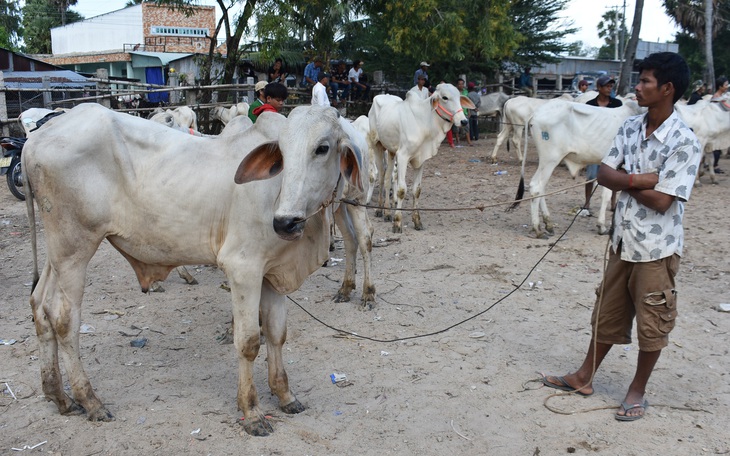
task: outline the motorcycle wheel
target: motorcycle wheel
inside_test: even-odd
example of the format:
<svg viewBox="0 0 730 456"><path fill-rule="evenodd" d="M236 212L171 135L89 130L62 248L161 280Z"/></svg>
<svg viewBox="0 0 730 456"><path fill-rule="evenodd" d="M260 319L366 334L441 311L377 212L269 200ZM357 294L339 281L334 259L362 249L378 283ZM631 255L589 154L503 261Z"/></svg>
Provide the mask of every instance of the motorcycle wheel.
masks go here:
<svg viewBox="0 0 730 456"><path fill-rule="evenodd" d="M23 187L21 160L21 156L16 156L11 160L10 168L7 173L7 182L10 192L17 198L23 202L25 199L25 195Z"/></svg>

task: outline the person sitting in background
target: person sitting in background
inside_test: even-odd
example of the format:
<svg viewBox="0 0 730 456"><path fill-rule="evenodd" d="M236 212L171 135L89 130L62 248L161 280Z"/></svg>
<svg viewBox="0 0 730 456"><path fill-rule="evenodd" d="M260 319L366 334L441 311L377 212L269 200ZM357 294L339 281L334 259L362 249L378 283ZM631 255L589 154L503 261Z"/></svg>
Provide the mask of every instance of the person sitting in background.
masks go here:
<svg viewBox="0 0 730 456"><path fill-rule="evenodd" d="M476 88L475 83L471 82L467 83L468 93L468 97L472 102L475 106L477 108L469 110L469 135L471 136L471 140L474 141L478 140L478 110L481 104L481 99L480 92Z"/></svg>
<svg viewBox="0 0 730 456"><path fill-rule="evenodd" d="M285 101L288 97L288 90L285 85L278 83L270 83L265 86L264 93L265 103L255 108L253 112L255 119L253 119L254 124L259 115L260 115L264 112L280 112L283 106Z"/></svg>
<svg viewBox="0 0 730 456"><path fill-rule="evenodd" d="M283 71L283 60L280 58L276 58L274 63L268 70L268 82L276 82L284 84L287 76L287 73Z"/></svg>
<svg viewBox="0 0 730 456"><path fill-rule="evenodd" d="M353 67L349 70L348 74L348 78L352 86L353 98L358 98L362 100L367 100L369 96L370 86L359 81L363 75L363 71L361 67L364 62L357 60L353 63Z"/></svg>
<svg viewBox="0 0 730 456"><path fill-rule="evenodd" d="M319 57L315 57L305 68L303 77L300 83L300 87L304 88L313 87L317 83L318 79L318 75L321 70L323 63L322 59Z"/></svg>
<svg viewBox="0 0 730 456"><path fill-rule="evenodd" d="M330 106L330 102L327 93L327 87L329 83L329 79L330 75L321 71L318 76L319 80L313 87L312 92L311 106Z"/></svg>
<svg viewBox="0 0 730 456"><path fill-rule="evenodd" d="M589 84L588 80L584 79L582 79L578 84L578 90L580 93L584 93L588 90Z"/></svg>
<svg viewBox="0 0 730 456"><path fill-rule="evenodd" d="M254 110L264 104L266 101L264 94L264 90L267 85L267 81L258 81L255 86L255 93L256 99L250 104L248 113L248 117L255 123L257 115L254 115Z"/></svg>
<svg viewBox="0 0 730 456"><path fill-rule="evenodd" d="M330 79L330 88L336 103L342 99L347 100L349 96L351 84L349 79L345 61L340 61L337 66L337 68L333 72ZM340 97L339 93L339 89L342 89L342 93Z"/></svg>

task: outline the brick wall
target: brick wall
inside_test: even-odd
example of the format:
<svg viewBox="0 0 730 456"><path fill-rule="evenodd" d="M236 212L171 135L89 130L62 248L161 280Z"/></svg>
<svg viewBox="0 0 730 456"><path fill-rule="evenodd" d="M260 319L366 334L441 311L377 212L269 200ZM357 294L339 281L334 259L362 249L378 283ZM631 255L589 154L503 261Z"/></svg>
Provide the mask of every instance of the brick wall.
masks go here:
<svg viewBox="0 0 730 456"><path fill-rule="evenodd" d="M142 3L143 13L143 33L145 41L145 47L147 51L164 52L184 52L191 53L208 51L210 38L191 36L168 36L151 33L151 27L156 26L202 28L207 28L211 34L215 31L216 24L215 15L215 6L203 6L195 7L197 11L195 15L188 17L182 12L150 3Z"/></svg>

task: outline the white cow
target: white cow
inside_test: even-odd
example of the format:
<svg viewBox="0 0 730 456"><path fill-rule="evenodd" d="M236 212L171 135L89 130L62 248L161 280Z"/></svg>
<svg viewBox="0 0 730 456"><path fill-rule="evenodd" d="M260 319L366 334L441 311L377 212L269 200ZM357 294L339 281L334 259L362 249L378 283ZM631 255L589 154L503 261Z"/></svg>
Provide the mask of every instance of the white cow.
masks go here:
<svg viewBox="0 0 730 456"><path fill-rule="evenodd" d="M481 96L481 104L479 110L479 116L484 116L488 117L495 116L499 117L503 111L504 104L510 99L510 96L502 92L494 92Z"/></svg>
<svg viewBox="0 0 730 456"><path fill-rule="evenodd" d="M224 126L227 125L230 120L238 116L247 116L248 114L249 107L248 103L241 102L234 105L229 108L225 108L221 106L213 107L210 111L210 115L211 119L216 119L220 121Z"/></svg>
<svg viewBox="0 0 730 456"><path fill-rule="evenodd" d="M712 184L718 184L714 169L712 151L730 148L730 113L723 108L719 102L700 101L693 105L675 103L675 109L688 126L692 129L699 140L704 152L705 165L709 163L709 175ZM700 172L696 178L695 185L700 186Z"/></svg>
<svg viewBox="0 0 730 456"><path fill-rule="evenodd" d="M496 141L491 157L493 163L497 163L497 153L504 141L509 139L516 151L517 157L521 161L523 156L522 147L522 138L525 132L525 128L536 109L545 104L548 100L523 96L517 96L506 101L503 107L501 122L501 129Z"/></svg>
<svg viewBox="0 0 730 456"><path fill-rule="evenodd" d="M56 118L29 138L22 157L28 191L27 205L31 227L35 227L34 195L45 230L48 258L39 279L36 261L31 302L38 337L42 385L45 398L53 401L62 414L86 413L90 421L108 421L114 418L95 393L86 374L79 348L79 331L86 267L102 241L106 238L130 263L144 292L153 281L162 279L179 264L215 264L226 273L231 288L235 344L239 369L237 402L245 417L244 428L251 435L268 435L273 429L261 410L253 378L253 364L260 347L260 325L267 342L268 382L284 413L299 413L305 409L290 390L281 352L286 338L286 294L294 291L328 256L329 234L325 207L336 195L334 191L344 180L361 189L359 166L361 159L339 122L335 108L296 107L287 118L275 113L262 113L255 126L238 135L221 138L192 137L143 119L114 112L95 104L83 104ZM66 394L58 358L61 352L72 393ZM37 259L36 232L32 231L33 254Z"/></svg>
<svg viewBox="0 0 730 456"><path fill-rule="evenodd" d="M342 235L345 249L345 272L342 285L335 296L335 302L349 302L351 292L356 288L355 283L356 261L358 249L363 260L363 281L361 303L361 310L368 310L373 308L375 301L375 287L371 279L371 261L373 228L371 224L365 206L341 203L334 208L334 219ZM346 183L343 193L343 198L360 203L368 203L372 195L372 189L375 184L371 170L375 166L366 140L369 129L367 116L361 116L352 123L341 117L340 122L344 130L352 140L353 144L362 154L363 159L361 165L360 172L363 177L368 176L370 182L363 181L363 189L359 189Z"/></svg>
<svg viewBox="0 0 730 456"><path fill-rule="evenodd" d="M461 108L475 109L474 104L451 84L444 83L437 86L433 94L429 98L423 99L409 91L404 100L396 96L384 94L376 96L369 112L370 132L368 139L369 144L376 154L387 158L387 170L378 169L379 183L379 207L390 207L390 195L391 181L383 177L392 175L394 162L397 161L397 180L393 195L397 201L393 220L393 232L402 233L401 208L407 192L406 175L407 166L410 165L414 171L412 192L413 198L413 209L412 219L416 230L423 230L418 209L418 201L421 191L421 183L424 163L438 153L438 148L448 132L455 123L465 126L468 122ZM380 167L383 161L381 157L375 161Z"/></svg>
<svg viewBox="0 0 730 456"><path fill-rule="evenodd" d="M574 98L573 101L577 102L578 103L585 103L597 97L599 92L595 91L587 91L583 93L582 93Z"/></svg>
<svg viewBox="0 0 730 456"><path fill-rule="evenodd" d="M18 119L21 126L25 132L26 136L37 127L36 123L48 115L60 113L67 110L63 108L57 108L54 110L43 108L29 108L21 113Z"/></svg>
<svg viewBox="0 0 730 456"><path fill-rule="evenodd" d="M151 112L149 119L162 123L170 127L174 127L176 125L186 129L190 128L198 132L197 118L194 110L187 106L181 106L171 110L169 109L157 108Z"/></svg>
<svg viewBox="0 0 730 456"><path fill-rule="evenodd" d="M531 200L531 218L532 228L538 238L543 237L539 220L541 215L547 232L552 234L553 230L544 196L549 179L556 166L563 160L574 179L586 164L599 164L608 151L620 126L626 118L641 112L637 103L627 100L620 108L606 109L559 99L555 99L538 108L532 117L530 125L538 155L538 168L530 183L530 195L536 198ZM599 230L602 234L607 231L605 213L611 193L609 189L605 189L602 194L603 198L598 220Z"/></svg>

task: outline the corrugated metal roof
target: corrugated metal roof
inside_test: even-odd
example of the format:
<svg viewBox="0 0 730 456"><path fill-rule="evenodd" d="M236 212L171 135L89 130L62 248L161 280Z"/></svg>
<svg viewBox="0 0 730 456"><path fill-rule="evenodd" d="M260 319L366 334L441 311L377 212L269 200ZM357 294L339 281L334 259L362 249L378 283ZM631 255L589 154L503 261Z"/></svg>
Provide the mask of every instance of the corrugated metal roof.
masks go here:
<svg viewBox="0 0 730 456"><path fill-rule="evenodd" d="M152 52L132 51L128 53L132 55L132 67L166 66L169 62L181 59L194 55L193 53L174 53ZM154 62L154 64L150 64L148 63Z"/></svg>
<svg viewBox="0 0 730 456"><path fill-rule="evenodd" d="M43 78L48 76L50 87L55 88L78 88L82 87L95 86L93 82L88 82L86 78L70 70L57 70L53 71L29 71L3 72L4 83L6 87L19 88L43 88Z"/></svg>

